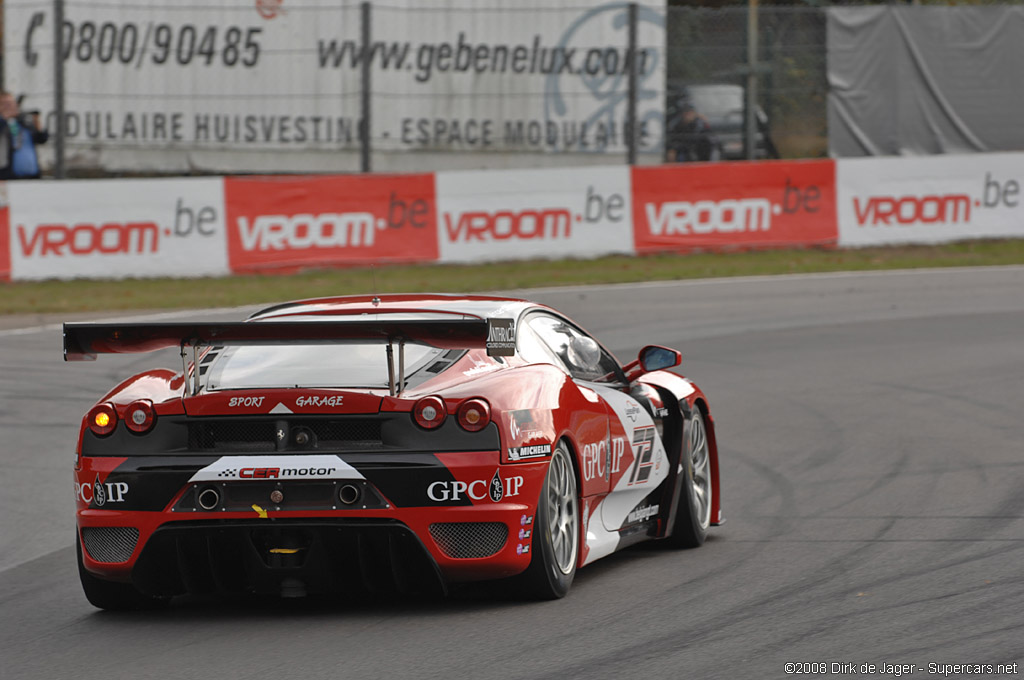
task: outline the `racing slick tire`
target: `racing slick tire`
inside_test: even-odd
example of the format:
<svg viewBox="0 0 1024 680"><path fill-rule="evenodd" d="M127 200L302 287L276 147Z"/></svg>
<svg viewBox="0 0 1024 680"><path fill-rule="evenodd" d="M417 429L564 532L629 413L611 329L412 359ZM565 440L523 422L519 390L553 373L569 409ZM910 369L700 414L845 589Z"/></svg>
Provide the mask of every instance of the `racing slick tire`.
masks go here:
<svg viewBox="0 0 1024 680"><path fill-rule="evenodd" d="M683 476L672 534L668 540L669 546L677 548L693 548L701 546L705 541L710 523L713 490L711 480L710 453L706 430L700 409L695 407L685 426L683 449L680 461L679 474Z"/></svg>
<svg viewBox="0 0 1024 680"><path fill-rule="evenodd" d="M532 556L530 565L520 578L519 586L521 594L531 599L550 600L564 597L568 592L575 576L578 558L580 529L579 502L576 479L569 453L564 442L559 442L553 452L538 503L532 543Z"/></svg>
<svg viewBox="0 0 1024 680"><path fill-rule="evenodd" d="M80 580L87 600L94 606L100 609L116 611L135 610L149 610L162 609L168 605L170 598L150 596L140 592L131 584L103 580L93 575L84 568L82 550L80 539L76 538L76 547Z"/></svg>

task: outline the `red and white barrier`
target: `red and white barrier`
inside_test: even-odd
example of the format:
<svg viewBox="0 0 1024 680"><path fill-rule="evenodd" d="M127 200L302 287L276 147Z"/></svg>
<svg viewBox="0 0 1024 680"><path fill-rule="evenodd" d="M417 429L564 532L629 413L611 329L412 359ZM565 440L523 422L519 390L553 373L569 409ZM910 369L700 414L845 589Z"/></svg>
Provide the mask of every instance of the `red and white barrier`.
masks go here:
<svg viewBox="0 0 1024 680"><path fill-rule="evenodd" d="M464 262L565 257L591 257L614 253L632 253L632 229L629 170L626 166L610 167L479 172L443 172L437 174L440 257L441 262Z"/></svg>
<svg viewBox="0 0 1024 680"><path fill-rule="evenodd" d="M1021 193L1024 182L1024 154L1016 153L900 158L878 158L839 160L837 168L839 244L843 246L858 246L915 243L938 243L966 239L1024 237L1024 197Z"/></svg>
<svg viewBox="0 0 1024 680"><path fill-rule="evenodd" d="M224 216L223 179L198 179L42 181L7 182L9 204L7 229L9 250L9 276L14 280L90 278L187 277L228 274Z"/></svg>
<svg viewBox="0 0 1024 680"><path fill-rule="evenodd" d="M836 243L835 204L835 164L831 160L794 162L664 166L633 168L634 240L636 252L683 251L698 249L755 248L789 246L829 245Z"/></svg>
<svg viewBox="0 0 1024 680"><path fill-rule="evenodd" d="M55 181L0 182L0 279L183 277L393 262L467 262L719 249L936 243L970 238L1024 237L1024 153L940 157L703 164L629 168L625 166L420 174Z"/></svg>
<svg viewBox="0 0 1024 680"><path fill-rule="evenodd" d="M435 262L438 258L434 179L432 174L411 175L359 175L339 176L224 178L224 201L226 206L228 259L231 271L236 273L301 267L394 262Z"/></svg>

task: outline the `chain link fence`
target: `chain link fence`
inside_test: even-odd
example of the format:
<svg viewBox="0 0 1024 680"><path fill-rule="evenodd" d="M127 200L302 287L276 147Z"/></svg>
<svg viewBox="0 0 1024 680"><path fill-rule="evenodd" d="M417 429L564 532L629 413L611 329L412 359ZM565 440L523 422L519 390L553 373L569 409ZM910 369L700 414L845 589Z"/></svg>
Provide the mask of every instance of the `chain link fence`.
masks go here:
<svg viewBox="0 0 1024 680"><path fill-rule="evenodd" d="M714 159L756 158L811 158L827 156L826 6L762 4L757 11L755 51L751 53L749 6L636 6L631 29L629 3L558 4L529 6L482 2L478 5L426 4L402 0L368 3L315 0L224 0L215 4L161 4L123 0L62 0L64 89L54 92L55 1L4 0L4 86L25 95L25 108L39 109L53 133L56 110L63 107L69 168L73 173L340 172L626 163L632 141L640 164L662 163L688 142L694 114L710 128ZM747 92L755 93L756 109L749 113ZM634 106L636 126L627 125Z"/></svg>
<svg viewBox="0 0 1024 680"><path fill-rule="evenodd" d="M762 6L757 15L756 60L751 60L748 49L749 14L746 5L716 8L670 7L666 27L667 74L666 95L666 123L669 149L684 135L683 110L689 106L709 123L721 157L728 159L745 157L746 92L752 68L756 78L757 122L756 157L802 158L827 156L826 100L827 88L825 34L827 17L823 8Z"/></svg>

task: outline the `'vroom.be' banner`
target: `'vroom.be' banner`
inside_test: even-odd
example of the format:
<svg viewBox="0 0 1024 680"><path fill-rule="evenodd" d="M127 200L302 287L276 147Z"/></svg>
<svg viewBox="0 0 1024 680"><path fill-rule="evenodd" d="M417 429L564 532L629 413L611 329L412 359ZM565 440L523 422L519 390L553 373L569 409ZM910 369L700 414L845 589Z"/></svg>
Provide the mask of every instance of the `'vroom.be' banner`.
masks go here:
<svg viewBox="0 0 1024 680"><path fill-rule="evenodd" d="M629 169L625 166L479 172L443 172L437 174L438 210L441 262L495 261L534 258L587 257L632 251L630 215Z"/></svg>
<svg viewBox="0 0 1024 680"><path fill-rule="evenodd" d="M0 281L6 281L11 279L11 266L9 244L9 205L7 199L7 182L0 182Z"/></svg>
<svg viewBox="0 0 1024 680"><path fill-rule="evenodd" d="M840 246L865 246L910 243L939 243L963 239L1024 237L1024 153L999 153L930 157L846 159L837 160L838 206Z"/></svg>
<svg viewBox="0 0 1024 680"><path fill-rule="evenodd" d="M438 250L434 195L434 176L430 174L352 176L224 178L229 260L232 271L241 272L272 269L393 262L428 262L437 260Z"/></svg>
<svg viewBox="0 0 1024 680"><path fill-rule="evenodd" d="M834 244L837 240L835 197L835 165L832 160L818 161L702 164L636 168L632 169L634 236L637 253L704 249L821 245Z"/></svg>
<svg viewBox="0 0 1024 680"><path fill-rule="evenodd" d="M200 179L21 181L8 183L9 209L9 243L12 279L170 277L227 275L222 178Z"/></svg>

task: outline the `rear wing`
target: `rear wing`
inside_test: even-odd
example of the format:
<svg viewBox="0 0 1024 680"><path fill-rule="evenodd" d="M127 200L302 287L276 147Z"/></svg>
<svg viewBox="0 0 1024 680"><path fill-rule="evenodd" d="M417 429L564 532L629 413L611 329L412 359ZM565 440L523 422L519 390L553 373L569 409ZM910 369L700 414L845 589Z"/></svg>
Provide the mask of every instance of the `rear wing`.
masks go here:
<svg viewBox="0 0 1024 680"><path fill-rule="evenodd" d="M507 344L494 342L491 338L500 335L503 340L514 333L514 321L510 319L461 318L448 320L352 320L310 321L121 323L105 324L83 323L64 323L63 332L65 361L92 361L101 353L143 353L178 347L182 356L184 376L189 376L186 348L192 347L193 365L197 363L199 348L204 346L241 345L335 344L377 342L386 345L391 393L399 393L404 383L404 345L408 342L420 343L443 349L465 349L486 348L491 355L509 355ZM398 347L399 361L397 382L395 376L393 356L396 343ZM192 394L198 393L201 388L197 375L192 382Z"/></svg>
<svg viewBox="0 0 1024 680"><path fill-rule="evenodd" d="M451 320L371 321L295 321L180 323L116 323L110 324L64 323L64 357L66 361L92 361L101 353L146 353L174 347L228 345L270 345L363 342L418 342L444 349L468 349L485 347L488 336L488 321L481 319L457 319Z"/></svg>

